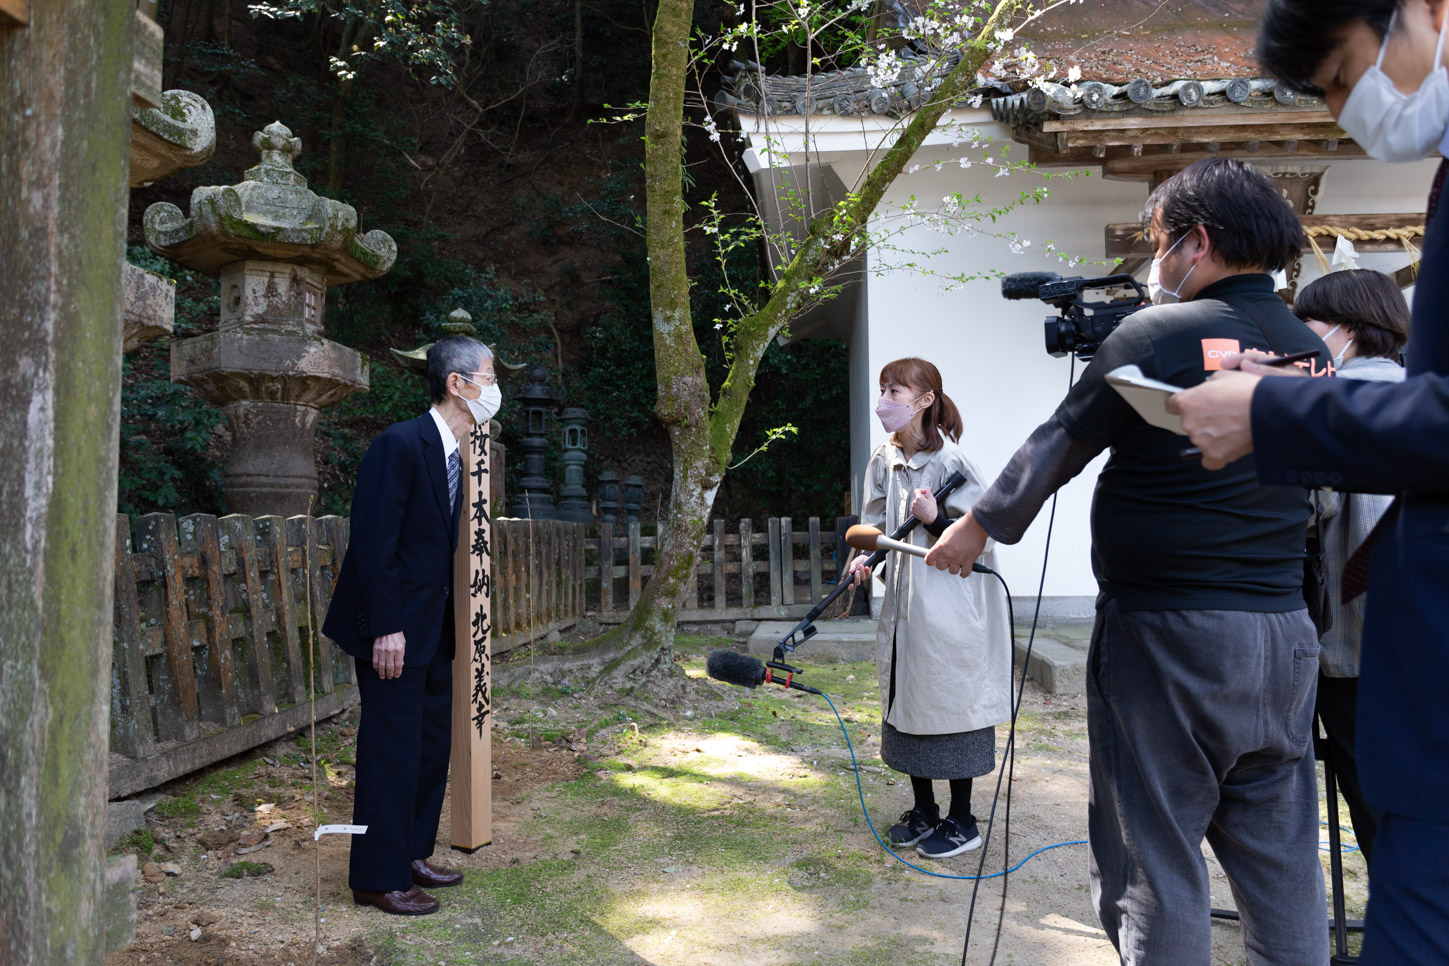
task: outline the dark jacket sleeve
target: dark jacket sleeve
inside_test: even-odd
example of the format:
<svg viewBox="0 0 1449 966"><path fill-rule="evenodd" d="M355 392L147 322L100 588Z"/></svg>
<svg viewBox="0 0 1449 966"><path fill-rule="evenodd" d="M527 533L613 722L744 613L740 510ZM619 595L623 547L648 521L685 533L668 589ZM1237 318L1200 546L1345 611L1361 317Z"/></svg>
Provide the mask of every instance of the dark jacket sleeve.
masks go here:
<svg viewBox="0 0 1449 966"><path fill-rule="evenodd" d="M1265 378L1254 392L1251 410L1256 464L1260 480L1268 484L1334 487L1348 491L1393 494L1406 492L1449 493L1449 378L1425 372L1398 384L1335 379Z"/></svg>
<svg viewBox="0 0 1449 966"><path fill-rule="evenodd" d="M352 505L349 553L356 553L359 591L357 607L360 618L360 631L364 637L377 637L404 630L404 599L396 553L410 494L410 486L417 454L400 427L383 433L370 446L361 463Z"/></svg>

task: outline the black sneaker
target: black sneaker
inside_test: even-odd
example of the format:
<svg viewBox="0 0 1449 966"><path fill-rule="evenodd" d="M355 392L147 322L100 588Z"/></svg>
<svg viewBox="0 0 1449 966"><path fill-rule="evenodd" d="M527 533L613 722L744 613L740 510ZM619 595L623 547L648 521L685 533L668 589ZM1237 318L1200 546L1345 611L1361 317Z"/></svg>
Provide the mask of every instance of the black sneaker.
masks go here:
<svg viewBox="0 0 1449 966"><path fill-rule="evenodd" d="M930 834L919 841L916 847L919 854L931 858L949 858L980 847L982 840L974 817L964 826L954 818L947 816L938 823Z"/></svg>
<svg viewBox="0 0 1449 966"><path fill-rule="evenodd" d="M916 806L901 815L899 823L889 829L887 839L893 846L909 846L914 845L931 834L938 823Z"/></svg>

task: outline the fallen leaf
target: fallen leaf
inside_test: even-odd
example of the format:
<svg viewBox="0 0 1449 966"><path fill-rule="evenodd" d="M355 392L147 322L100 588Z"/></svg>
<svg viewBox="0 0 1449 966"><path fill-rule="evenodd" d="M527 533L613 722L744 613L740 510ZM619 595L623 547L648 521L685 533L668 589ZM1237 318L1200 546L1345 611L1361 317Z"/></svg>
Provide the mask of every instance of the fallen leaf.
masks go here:
<svg viewBox="0 0 1449 966"><path fill-rule="evenodd" d="M292 824L286 821L277 821L267 826L263 831L268 834L285 829L292 828Z"/></svg>
<svg viewBox="0 0 1449 966"><path fill-rule="evenodd" d="M256 845L237 849L235 855L244 855L256 852L271 846L272 842L268 840Z"/></svg>

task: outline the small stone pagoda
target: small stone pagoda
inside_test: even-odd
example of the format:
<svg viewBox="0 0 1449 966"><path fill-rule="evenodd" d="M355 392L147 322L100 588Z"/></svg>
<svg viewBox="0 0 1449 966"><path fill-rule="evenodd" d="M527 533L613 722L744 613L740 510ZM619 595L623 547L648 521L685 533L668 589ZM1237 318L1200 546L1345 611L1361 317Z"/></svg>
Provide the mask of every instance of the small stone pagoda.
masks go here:
<svg viewBox="0 0 1449 966"><path fill-rule="evenodd" d="M355 208L315 194L292 165L302 146L286 126L274 121L252 139L262 158L239 185L196 188L192 196L190 218L169 202L151 205L144 214L145 240L154 251L220 281L221 311L218 331L174 342L171 360L172 380L189 386L225 412L234 437L225 473L225 497L230 512L249 514L307 514L318 484L314 457L315 429L320 410L368 386L368 361L359 353L322 336L326 290L333 286L377 277L389 271L396 258L396 242L380 229L359 236Z"/></svg>

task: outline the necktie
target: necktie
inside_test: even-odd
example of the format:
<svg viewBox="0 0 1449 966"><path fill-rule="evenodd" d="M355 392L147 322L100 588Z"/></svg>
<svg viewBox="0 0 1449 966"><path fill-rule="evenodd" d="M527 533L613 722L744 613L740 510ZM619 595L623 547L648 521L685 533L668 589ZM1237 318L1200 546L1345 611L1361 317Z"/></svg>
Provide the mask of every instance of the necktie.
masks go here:
<svg viewBox="0 0 1449 966"><path fill-rule="evenodd" d="M449 495L449 508L456 506L461 476L461 460L459 451L455 449L450 454L447 466L447 476Z"/></svg>
<svg viewBox="0 0 1449 966"><path fill-rule="evenodd" d="M1346 560L1341 581L1341 600L1347 603L1362 594L1367 587L1372 549L1376 537L1396 514L1399 507L1396 500L1356 551ZM1433 182L1426 215L1426 227L1433 219L1443 195L1449 168L1449 157L1440 164Z"/></svg>

